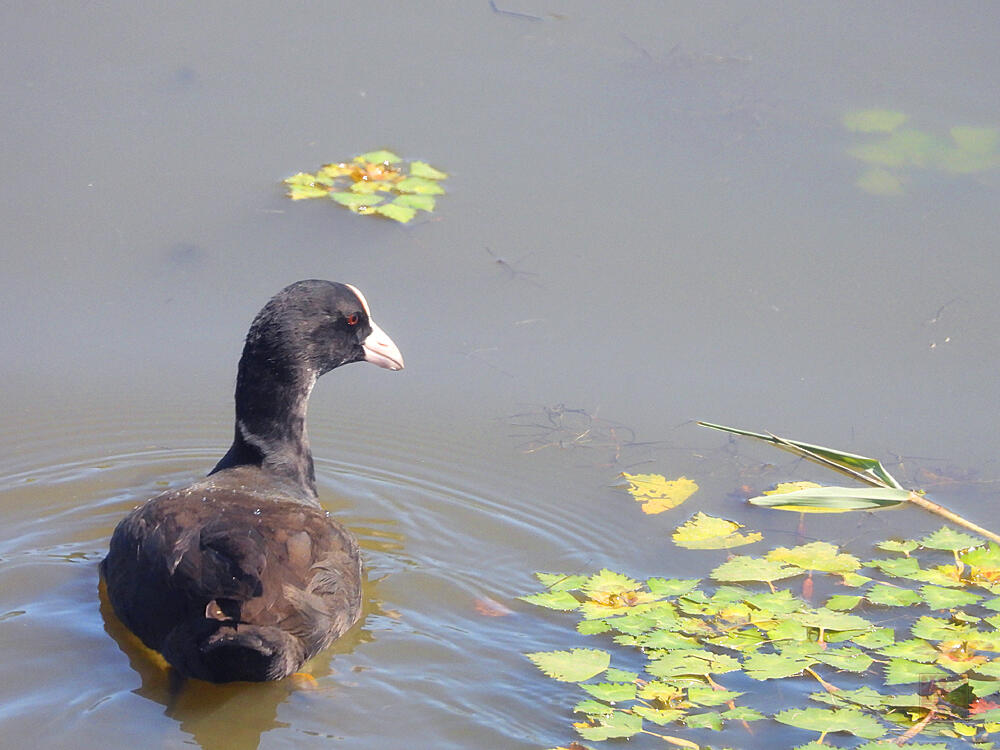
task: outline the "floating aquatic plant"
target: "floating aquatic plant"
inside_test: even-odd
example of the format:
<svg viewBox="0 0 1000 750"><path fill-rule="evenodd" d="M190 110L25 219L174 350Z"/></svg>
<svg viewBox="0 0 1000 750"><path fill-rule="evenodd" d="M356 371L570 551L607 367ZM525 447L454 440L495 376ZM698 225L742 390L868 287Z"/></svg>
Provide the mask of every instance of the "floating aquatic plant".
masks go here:
<svg viewBox="0 0 1000 750"><path fill-rule="evenodd" d="M863 140L848 149L849 155L869 165L856 184L861 189L874 194L887 195L902 194L906 169L934 170L950 174L972 174L1000 167L1000 129L985 127L956 126L951 128L947 138L913 128L903 128L908 118L905 113L889 110L872 109L850 112L842 118L843 127L862 136Z"/></svg>
<svg viewBox="0 0 1000 750"><path fill-rule="evenodd" d="M545 591L520 598L539 606L577 614L577 632L601 638L604 647L533 653L527 656L552 678L578 684L583 694L573 708L575 731L588 742L650 734L675 747L701 748L689 730L712 729L772 720L818 734L804 748L826 748L832 736L874 740L893 734L896 743L911 743L916 734L986 744L1000 730L1000 667L1000 548L945 527L918 540L887 540L875 546L892 557L863 561L825 541L771 550L762 556L736 556L714 568L708 580L651 578L642 582L606 569L590 576L538 573ZM763 702L744 689L748 681L813 680L821 688L808 697L823 707L795 705L798 690L769 690ZM776 581L811 580L813 575L827 575L832 593L820 607L788 588L775 588ZM864 743L849 746L868 749L885 745ZM948 564L935 564L942 554L951 558ZM663 733L667 726L687 736ZM620 659L631 671L614 666ZM779 705L778 695L793 705Z"/></svg>
<svg viewBox="0 0 1000 750"><path fill-rule="evenodd" d="M315 173L299 173L283 180L287 188L286 195L293 200L319 198L330 199L356 213L367 215L378 215L404 223L413 219L419 211L433 212L436 205L436 196L445 192L440 183L449 175L421 161L406 162L391 151L379 150L360 155L348 162L326 164Z"/></svg>

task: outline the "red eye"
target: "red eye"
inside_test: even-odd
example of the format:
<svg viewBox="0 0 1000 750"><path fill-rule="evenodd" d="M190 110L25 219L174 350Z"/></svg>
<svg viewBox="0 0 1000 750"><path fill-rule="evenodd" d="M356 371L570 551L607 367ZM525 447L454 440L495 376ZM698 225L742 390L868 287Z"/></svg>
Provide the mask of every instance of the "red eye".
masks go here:
<svg viewBox="0 0 1000 750"><path fill-rule="evenodd" d="M352 326L356 325L359 321L359 313L350 313L346 319L348 324Z"/></svg>

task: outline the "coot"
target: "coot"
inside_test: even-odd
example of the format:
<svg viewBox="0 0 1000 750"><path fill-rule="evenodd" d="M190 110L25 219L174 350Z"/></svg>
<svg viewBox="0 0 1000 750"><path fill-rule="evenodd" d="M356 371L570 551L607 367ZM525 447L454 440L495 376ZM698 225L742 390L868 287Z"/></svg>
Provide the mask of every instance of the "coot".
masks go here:
<svg viewBox="0 0 1000 750"><path fill-rule="evenodd" d="M101 570L115 614L149 647L161 653L180 675L216 682L276 680L289 675L358 621L361 610L361 562L357 542L345 528L327 516L317 499L313 462L306 431L307 400L318 376L350 362L366 361L390 370L403 369L403 358L393 341L373 322L365 296L352 285L308 279L288 286L266 304L250 326L237 373L235 438L230 449L206 478L182 489L167 491L139 506L117 525Z"/></svg>

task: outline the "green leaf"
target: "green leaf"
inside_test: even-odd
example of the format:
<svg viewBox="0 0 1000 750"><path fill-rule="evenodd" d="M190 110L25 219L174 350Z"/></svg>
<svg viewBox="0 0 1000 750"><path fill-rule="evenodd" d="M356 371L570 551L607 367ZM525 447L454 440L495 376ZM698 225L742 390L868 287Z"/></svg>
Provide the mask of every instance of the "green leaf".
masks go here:
<svg viewBox="0 0 1000 750"><path fill-rule="evenodd" d="M791 440L768 434L762 434L706 422L698 421L699 425L731 433L766 441L832 468L837 469L870 483L878 486L902 489L901 485L886 471L879 461L870 458L798 441Z"/></svg>
<svg viewBox="0 0 1000 750"><path fill-rule="evenodd" d="M874 560L867 564L877 568L887 574L895 577L912 578L920 571L919 561L915 558L888 558L886 559Z"/></svg>
<svg viewBox="0 0 1000 750"><path fill-rule="evenodd" d="M756 680L782 679L800 674L804 670L816 663L816 659L800 655L788 655L780 653L754 653L744 659L743 666L744 672L750 677Z"/></svg>
<svg viewBox="0 0 1000 750"><path fill-rule="evenodd" d="M638 582L621 574L616 573L608 569L602 569L579 586L582 591L592 598L604 597L622 594L635 591L639 586Z"/></svg>
<svg viewBox="0 0 1000 750"><path fill-rule="evenodd" d="M860 616L844 612L839 612L822 608L789 614L789 619L798 622L806 627L837 631L854 630L866 630L872 627L872 623Z"/></svg>
<svg viewBox="0 0 1000 750"><path fill-rule="evenodd" d="M920 545L925 548L949 551L957 551L977 546L981 540L964 533L956 531L947 527L943 527L937 531L919 540Z"/></svg>
<svg viewBox="0 0 1000 750"><path fill-rule="evenodd" d="M588 581L588 576L547 573L538 572L534 574L542 584L552 591L566 591L579 589L584 582Z"/></svg>
<svg viewBox="0 0 1000 750"><path fill-rule="evenodd" d="M747 707L738 706L721 713L721 717L726 720L748 721L756 721L766 718L765 715L754 709Z"/></svg>
<svg viewBox="0 0 1000 750"><path fill-rule="evenodd" d="M860 673L866 671L875 660L859 649L852 647L844 647L824 651L814 654L817 660L839 670Z"/></svg>
<svg viewBox="0 0 1000 750"><path fill-rule="evenodd" d="M713 712L705 712L697 714L689 714L683 718L684 724L690 728L695 728L710 729L716 731L721 731L723 723L720 714Z"/></svg>
<svg viewBox="0 0 1000 750"><path fill-rule="evenodd" d="M659 597L668 597L684 595L691 591L700 583L700 579L675 579L651 578L646 581L646 585L653 594Z"/></svg>
<svg viewBox="0 0 1000 750"><path fill-rule="evenodd" d="M698 676L705 677L711 674L720 674L738 670L740 666L739 662L731 657L706 651L686 650L672 653L668 652L659 657L652 660L647 667L647 673L657 677L666 678L688 676Z"/></svg>
<svg viewBox="0 0 1000 750"><path fill-rule="evenodd" d="M593 684L580 684L580 687L599 700L614 703L632 700L636 697L636 685L632 682L616 683L618 682L604 682Z"/></svg>
<svg viewBox="0 0 1000 750"><path fill-rule="evenodd" d="M867 739L873 739L883 736L886 730L875 718L851 708L835 709L809 708L805 709L789 709L775 714L773 718L778 721L799 728L823 733L838 732L846 732Z"/></svg>
<svg viewBox="0 0 1000 750"><path fill-rule="evenodd" d="M367 162L380 164L385 163L391 164L401 161L401 158L392 152L387 150L377 150L358 155L353 161L360 163Z"/></svg>
<svg viewBox="0 0 1000 750"><path fill-rule="evenodd" d="M567 591L551 591L516 597L522 600L533 604L551 609L563 611L567 611L575 609L580 606L580 601Z"/></svg>
<svg viewBox="0 0 1000 750"><path fill-rule="evenodd" d="M822 541L818 541L795 547L791 549L780 547L768 552L766 556L768 560L791 564L808 571L839 573L853 572L862 566L860 561L852 555L845 553L838 553L838 549L835 545Z"/></svg>
<svg viewBox="0 0 1000 750"><path fill-rule="evenodd" d="M801 569L780 563L747 556L735 556L711 571L711 577L720 581L750 581L771 582L803 574Z"/></svg>
<svg viewBox="0 0 1000 750"><path fill-rule="evenodd" d="M410 166L410 176L434 180L440 180L449 177L447 173L435 169L425 162L419 161L413 161Z"/></svg>
<svg viewBox="0 0 1000 750"><path fill-rule="evenodd" d="M376 208L375 212L388 218L402 223L406 223L413 219L416 214L416 209L400 204L397 200L390 203L381 205Z"/></svg>
<svg viewBox="0 0 1000 750"><path fill-rule="evenodd" d="M869 590L866 598L873 604L894 607L915 605L921 602L920 596L913 590L891 586L886 584L877 584Z"/></svg>
<svg viewBox="0 0 1000 750"><path fill-rule="evenodd" d="M874 649L880 648L893 643L895 639L894 629L886 627L881 627L862 634L853 636L851 639L854 643L865 648Z"/></svg>
<svg viewBox="0 0 1000 750"><path fill-rule="evenodd" d="M631 709L638 715L658 725L667 725L679 720L685 715L686 711L678 709L657 709L635 704Z"/></svg>
<svg viewBox="0 0 1000 750"><path fill-rule="evenodd" d="M359 180L351 184L349 188L350 192L366 195L370 195L377 192L392 192L394 189L394 183L383 180Z"/></svg>
<svg viewBox="0 0 1000 750"><path fill-rule="evenodd" d="M854 608L862 601L862 596L852 595L841 595L837 594L830 597L824 605L827 609L839 611L846 611Z"/></svg>
<svg viewBox="0 0 1000 750"><path fill-rule="evenodd" d="M590 727L576 726L577 732L586 740L599 741L614 738L626 738L634 735L642 730L642 717L636 713L627 713L623 711L617 710L609 715L597 718L597 725Z"/></svg>
<svg viewBox="0 0 1000 750"><path fill-rule="evenodd" d="M985 157L993 154L1000 143L1000 131L994 128L983 128L963 126L955 126L950 129L950 135L960 150L965 152Z"/></svg>
<svg viewBox="0 0 1000 750"><path fill-rule="evenodd" d="M968 630L962 626L955 625L948 620L927 616L921 616L911 627L911 632L914 637L930 640L946 640L961 639L962 634Z"/></svg>
<svg viewBox="0 0 1000 750"><path fill-rule="evenodd" d="M716 690L710 687L692 686L687 690L688 700L692 703L705 707L720 705L734 700L743 694L742 692L727 690Z"/></svg>
<svg viewBox="0 0 1000 750"><path fill-rule="evenodd" d="M890 685L910 683L927 683L947 674L944 670L940 669L934 665L911 661L897 657L891 658L885 669L885 684Z"/></svg>
<svg viewBox="0 0 1000 750"><path fill-rule="evenodd" d="M436 181L420 177L414 177L410 176L396 183L396 189L401 192L405 193L424 194L429 195L444 194L445 191Z"/></svg>
<svg viewBox="0 0 1000 750"><path fill-rule="evenodd" d="M951 609L973 604L979 601L982 597L976 593L930 585L925 585L919 590L924 600L931 609Z"/></svg>
<svg viewBox="0 0 1000 750"><path fill-rule="evenodd" d="M559 681L580 682L591 678L607 669L610 662L610 654L602 650L577 648L567 651L536 652L525 654L533 662L548 676Z"/></svg>
<svg viewBox="0 0 1000 750"><path fill-rule="evenodd" d="M612 629L606 620L599 619L593 620L589 620L583 619L577 625L577 631L582 634L587 635L592 635L606 632Z"/></svg>
<svg viewBox="0 0 1000 750"><path fill-rule="evenodd" d="M807 489L789 493L751 498L748 502L754 505L801 512L806 509L811 512L838 512L850 510L878 510L897 506L909 500L910 492L902 489L873 487L865 488L822 487L815 489Z"/></svg>
<svg viewBox="0 0 1000 750"><path fill-rule="evenodd" d="M741 524L725 519L711 516L699 511L683 525L675 529L672 538L676 545L689 549L727 549L756 542L762 540L762 534L758 532L746 534L738 533L739 529L744 528Z"/></svg>
<svg viewBox="0 0 1000 750"><path fill-rule="evenodd" d="M883 647L877 652L888 657L899 657L914 662L928 663L934 662L940 653L926 641L922 639L912 638Z"/></svg>
<svg viewBox="0 0 1000 750"><path fill-rule="evenodd" d="M328 194L330 198L338 203L347 207L356 212L364 212L382 202L383 197L375 195L365 195L349 192L332 192Z"/></svg>
<svg viewBox="0 0 1000 750"><path fill-rule="evenodd" d="M891 551L900 552L907 555L919 547L919 543L913 540L887 540L877 543L875 546L885 551Z"/></svg>
<svg viewBox="0 0 1000 750"><path fill-rule="evenodd" d="M608 705L599 701L590 699L586 699L577 703L573 709L573 713L583 713L591 717L596 721L597 717L608 716L613 713L615 709Z"/></svg>
<svg viewBox="0 0 1000 750"><path fill-rule="evenodd" d="M619 475L626 480L626 488L635 500L643 504L641 509L648 514L656 514L675 507L681 504L697 491L698 485L693 481L683 476L675 480L667 480L664 476L657 474L633 474L623 473Z"/></svg>
<svg viewBox="0 0 1000 750"><path fill-rule="evenodd" d="M436 199L431 195L404 194L398 196L394 201L394 203L414 209L429 212L433 212L436 204Z"/></svg>
<svg viewBox="0 0 1000 750"><path fill-rule="evenodd" d="M899 111L879 109L869 109L850 112L843 116L842 121L844 127L853 132L868 133L890 133L902 125L907 120L907 115Z"/></svg>

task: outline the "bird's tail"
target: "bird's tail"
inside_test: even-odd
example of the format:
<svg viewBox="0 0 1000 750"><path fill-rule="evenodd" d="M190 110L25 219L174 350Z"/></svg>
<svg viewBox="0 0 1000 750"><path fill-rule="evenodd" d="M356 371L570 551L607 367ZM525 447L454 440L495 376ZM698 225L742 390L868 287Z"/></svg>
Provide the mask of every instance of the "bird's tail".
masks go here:
<svg viewBox="0 0 1000 750"><path fill-rule="evenodd" d="M280 679L292 673L304 659L303 646L295 637L277 627L247 624L230 621L201 620L188 628L183 625L172 632L164 643L163 655L171 663L190 676L212 682L263 681Z"/></svg>

